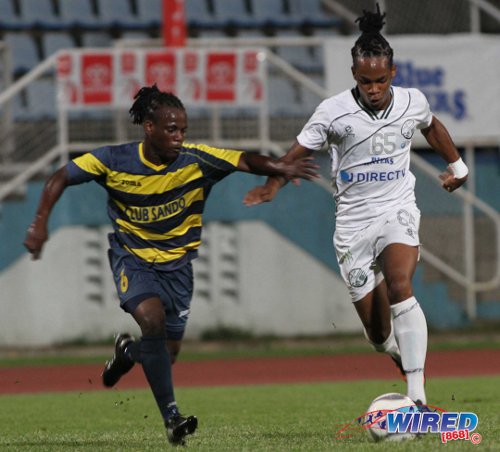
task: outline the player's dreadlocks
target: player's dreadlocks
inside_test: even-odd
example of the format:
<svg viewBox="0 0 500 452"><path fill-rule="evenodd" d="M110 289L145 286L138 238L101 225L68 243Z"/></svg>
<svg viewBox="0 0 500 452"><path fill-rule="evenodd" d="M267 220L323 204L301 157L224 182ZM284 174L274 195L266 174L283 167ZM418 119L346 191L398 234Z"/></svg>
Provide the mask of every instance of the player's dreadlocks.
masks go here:
<svg viewBox="0 0 500 452"><path fill-rule="evenodd" d="M392 66L393 62L393 50L385 38L379 33L385 24L384 19L387 14L381 14L379 5L377 2L377 12L375 13L363 10L363 16L357 18L355 22L359 22L359 28L362 33L351 50L353 61L357 58L368 57L387 57L389 61L389 65Z"/></svg>
<svg viewBox="0 0 500 452"><path fill-rule="evenodd" d="M164 107L171 107L184 110L185 109L180 99L173 94L168 92L163 92L158 89L155 83L152 87L142 87L134 97L135 101L129 110L130 115L134 124L142 124L145 120L149 119L154 121L156 118L156 113L159 108Z"/></svg>

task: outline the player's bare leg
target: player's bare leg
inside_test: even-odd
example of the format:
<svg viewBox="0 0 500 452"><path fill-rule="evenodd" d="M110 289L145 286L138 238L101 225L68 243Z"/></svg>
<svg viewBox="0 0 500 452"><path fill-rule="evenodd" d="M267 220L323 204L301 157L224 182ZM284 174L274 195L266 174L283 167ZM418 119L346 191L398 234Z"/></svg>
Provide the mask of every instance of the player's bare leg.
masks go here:
<svg viewBox="0 0 500 452"><path fill-rule="evenodd" d="M387 295L387 288L384 280L375 289L360 300L354 303L355 307L364 327L365 336L376 351L389 354L400 371L402 377L406 382L406 377L402 366L400 352L394 334L391 318L391 311L389 301Z"/></svg>
<svg viewBox="0 0 500 452"><path fill-rule="evenodd" d="M408 388L408 396L413 400L426 404L424 368L427 348L427 325L425 316L418 302L413 295L412 280L418 258L418 247L401 244L391 244L384 249L379 258L379 262L387 284L387 294L391 308L395 337L400 350L403 367L407 378Z"/></svg>

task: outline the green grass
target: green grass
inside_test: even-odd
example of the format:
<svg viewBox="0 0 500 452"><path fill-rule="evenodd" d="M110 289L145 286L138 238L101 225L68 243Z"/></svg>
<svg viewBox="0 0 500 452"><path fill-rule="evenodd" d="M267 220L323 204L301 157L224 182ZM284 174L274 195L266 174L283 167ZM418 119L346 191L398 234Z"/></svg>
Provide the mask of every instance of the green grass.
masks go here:
<svg viewBox="0 0 500 452"><path fill-rule="evenodd" d="M470 450L475 447L485 450L500 450L500 390L497 377L434 379L428 382L427 389L430 404L449 410L476 412L479 417L478 431L483 437L482 443L478 446L462 441L441 445L438 435L427 435L421 439L404 443L378 444L369 442L365 432L354 429L352 438L340 440L335 438L340 428L363 414L372 398L385 392L404 392L404 383L397 381L366 381L312 384L246 386L207 388L181 388L177 390L177 397L183 412L196 414L200 420L199 429L193 437L189 438L188 449L195 451L355 451L370 451L401 450L408 451L451 450ZM127 391L114 390L74 393L0 396L0 451L149 451L168 450L163 426L150 392L145 390Z"/></svg>

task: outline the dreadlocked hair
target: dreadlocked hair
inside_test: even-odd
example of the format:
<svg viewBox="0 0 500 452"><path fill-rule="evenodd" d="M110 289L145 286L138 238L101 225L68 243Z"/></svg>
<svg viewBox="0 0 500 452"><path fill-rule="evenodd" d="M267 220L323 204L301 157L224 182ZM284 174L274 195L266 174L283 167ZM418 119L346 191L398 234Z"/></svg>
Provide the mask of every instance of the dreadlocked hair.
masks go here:
<svg viewBox="0 0 500 452"><path fill-rule="evenodd" d="M356 19L355 23L359 22L359 28L362 33L351 50L351 54L354 61L356 58L371 57L387 57L391 66L393 63L393 50L385 38L379 33L385 24L384 19L387 14L381 14L379 5L377 2L377 12L375 13L363 10L363 15Z"/></svg>
<svg viewBox="0 0 500 452"><path fill-rule="evenodd" d="M156 120L156 112L163 107L170 107L185 110L184 106L178 97L171 93L167 92L163 92L158 89L155 83L152 87L142 87L134 97L135 101L129 110L130 115L134 124L142 124L146 120Z"/></svg>

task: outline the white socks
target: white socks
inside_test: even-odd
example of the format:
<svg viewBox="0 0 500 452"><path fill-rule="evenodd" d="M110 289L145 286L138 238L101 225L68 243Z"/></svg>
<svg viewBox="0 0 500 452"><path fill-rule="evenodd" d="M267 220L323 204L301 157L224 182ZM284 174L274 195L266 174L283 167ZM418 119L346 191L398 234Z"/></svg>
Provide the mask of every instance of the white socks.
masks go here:
<svg viewBox="0 0 500 452"><path fill-rule="evenodd" d="M400 351L394 335L394 329L391 324L391 330L390 334L384 343L380 344L374 343L368 336L366 330L364 330L365 337L377 352L386 353L399 361L401 361Z"/></svg>
<svg viewBox="0 0 500 452"><path fill-rule="evenodd" d="M426 404L426 398L424 386L424 370L427 347L427 323L423 312L418 302L415 297L411 297L401 302L391 306L394 335L400 351L402 363L407 377L408 395L414 401L420 400L424 404Z"/></svg>

